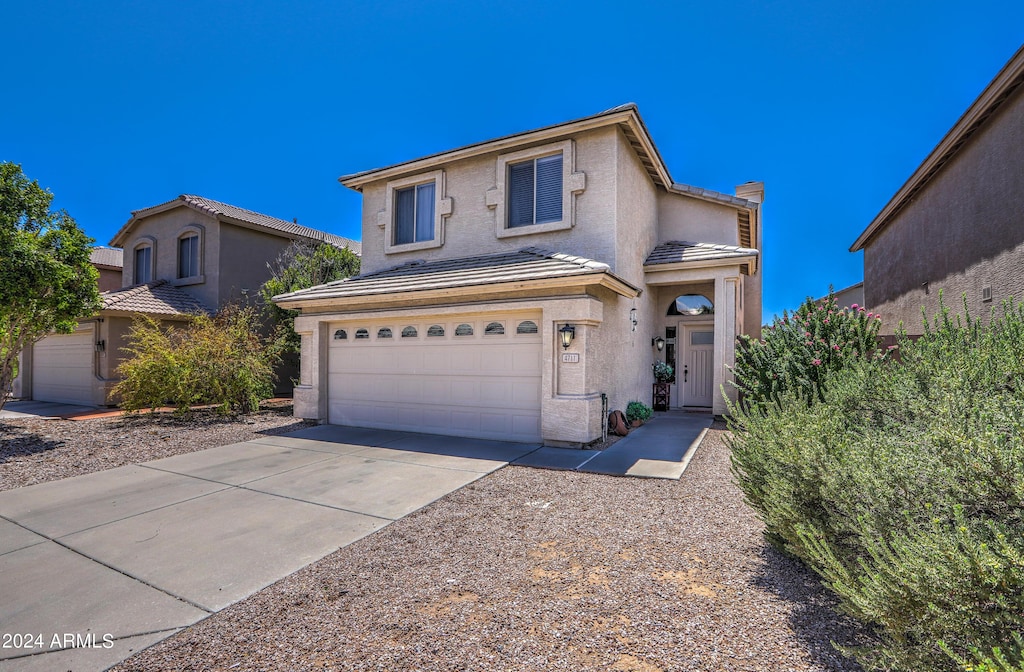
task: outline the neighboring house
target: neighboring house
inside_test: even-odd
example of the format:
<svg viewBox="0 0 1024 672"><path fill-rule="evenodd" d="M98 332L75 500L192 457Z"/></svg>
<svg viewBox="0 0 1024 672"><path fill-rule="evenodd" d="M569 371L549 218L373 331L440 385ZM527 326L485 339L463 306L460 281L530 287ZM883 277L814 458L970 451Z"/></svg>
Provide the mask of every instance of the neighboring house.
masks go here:
<svg viewBox="0 0 1024 672"><path fill-rule="evenodd" d="M104 270L99 261L110 261L123 250L123 268L115 288L101 293L102 309L92 318L81 320L74 333L49 335L23 353L19 395L32 399L99 406L111 403L110 392L118 380L115 371L123 358L121 351L135 315L146 314L165 322L181 321L199 311L213 312L225 304L257 299L259 286L270 276L266 266L294 241L323 242L359 252L358 242L198 196L183 195L171 201L135 212L109 243L119 250L97 248L92 258L101 272L101 290Z"/></svg>
<svg viewBox="0 0 1024 672"><path fill-rule="evenodd" d="M122 287L123 249L99 246L93 248L90 255L90 261L99 273L98 286L101 293Z"/></svg>
<svg viewBox="0 0 1024 672"><path fill-rule="evenodd" d="M859 282L845 288L838 290L833 290L833 295L839 308L849 307L855 304L859 307L865 306L864 291L864 282ZM816 303L821 303L828 296L824 296L816 300Z"/></svg>
<svg viewBox="0 0 1024 672"><path fill-rule="evenodd" d="M892 335L902 323L910 335L923 333L922 307L930 318L938 312L940 290L945 306L955 313L963 313L965 295L970 315L986 318L993 307L1012 297L1018 301L1024 299L1024 228L1018 201L1024 192L1024 46L1011 59L853 244L850 252L864 250L864 300L871 310L882 316L882 333Z"/></svg>
<svg viewBox="0 0 1024 672"><path fill-rule="evenodd" d="M302 310L295 323L302 340L301 379L294 392L296 415L332 423L577 446L601 437L603 395L612 408L624 409L630 400L652 401L652 363L666 358L679 369L670 405L723 413L737 334L759 335L761 319L761 182L741 185L733 196L679 184L673 181L634 104L592 116L340 178L342 184L363 193L362 275L274 298L283 307Z"/></svg>

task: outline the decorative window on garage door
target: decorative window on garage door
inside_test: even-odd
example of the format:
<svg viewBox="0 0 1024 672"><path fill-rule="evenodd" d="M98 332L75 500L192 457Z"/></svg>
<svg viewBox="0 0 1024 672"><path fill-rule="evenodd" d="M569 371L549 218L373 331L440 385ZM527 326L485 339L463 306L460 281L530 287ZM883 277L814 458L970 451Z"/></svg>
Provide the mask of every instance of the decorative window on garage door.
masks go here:
<svg viewBox="0 0 1024 672"><path fill-rule="evenodd" d="M347 332L343 329L339 329L335 331L333 336L334 340L347 340L348 338Z"/></svg>
<svg viewBox="0 0 1024 672"><path fill-rule="evenodd" d="M393 334L390 328L385 327L379 329L377 333L377 339L389 339L393 338Z"/></svg>
<svg viewBox="0 0 1024 672"><path fill-rule="evenodd" d="M401 336L403 338L414 338L418 337L418 332L415 326L408 326L402 329Z"/></svg>
<svg viewBox="0 0 1024 672"><path fill-rule="evenodd" d="M538 326L534 321L530 320L526 320L518 324L516 332L518 334L538 334Z"/></svg>
<svg viewBox="0 0 1024 672"><path fill-rule="evenodd" d="M445 333L444 327L440 325L433 325L428 328L427 335L429 337L444 337Z"/></svg>
<svg viewBox="0 0 1024 672"><path fill-rule="evenodd" d="M500 322L490 322L485 328L484 335L501 335L505 334L504 324Z"/></svg>
<svg viewBox="0 0 1024 672"><path fill-rule="evenodd" d="M369 335L368 330L364 328L361 328L356 330L354 338L357 340L369 339Z"/></svg>
<svg viewBox="0 0 1024 672"><path fill-rule="evenodd" d="M462 323L457 326L455 332L455 336L459 337L462 336L472 336L474 333L473 326L466 323Z"/></svg>

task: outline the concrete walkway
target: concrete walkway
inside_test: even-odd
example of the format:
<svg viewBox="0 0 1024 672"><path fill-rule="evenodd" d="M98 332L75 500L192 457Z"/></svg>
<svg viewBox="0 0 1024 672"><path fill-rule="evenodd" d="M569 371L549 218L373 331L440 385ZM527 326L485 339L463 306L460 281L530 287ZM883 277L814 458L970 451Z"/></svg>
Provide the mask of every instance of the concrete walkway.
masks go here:
<svg viewBox="0 0 1024 672"><path fill-rule="evenodd" d="M605 474L674 479L679 479L714 419L712 415L669 411L658 414L603 451L541 448L514 461L515 465Z"/></svg>
<svg viewBox="0 0 1024 672"><path fill-rule="evenodd" d="M102 670L331 553L538 448L532 445L319 425L284 436L273 436L0 493L0 632L22 637L0 651L0 670Z"/></svg>
<svg viewBox="0 0 1024 672"><path fill-rule="evenodd" d="M72 416L96 412L96 407L42 401L27 400L23 401L7 401L0 413L0 419L9 418L39 417L44 418L66 418Z"/></svg>

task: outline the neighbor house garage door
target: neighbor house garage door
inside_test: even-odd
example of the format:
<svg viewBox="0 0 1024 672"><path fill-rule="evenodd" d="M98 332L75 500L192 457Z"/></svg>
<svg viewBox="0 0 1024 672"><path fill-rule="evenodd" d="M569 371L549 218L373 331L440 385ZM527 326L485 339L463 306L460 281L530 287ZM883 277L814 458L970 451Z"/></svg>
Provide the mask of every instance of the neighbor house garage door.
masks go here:
<svg viewBox="0 0 1024 672"><path fill-rule="evenodd" d="M32 398L37 400L89 405L93 405L93 389L96 381L93 372L94 350L91 331L87 331L65 335L53 335L43 338L34 345L32 363Z"/></svg>
<svg viewBox="0 0 1024 672"><path fill-rule="evenodd" d="M328 385L329 423L518 441L539 441L540 433L541 340L538 315L374 323L370 321L332 324L330 332Z"/></svg>

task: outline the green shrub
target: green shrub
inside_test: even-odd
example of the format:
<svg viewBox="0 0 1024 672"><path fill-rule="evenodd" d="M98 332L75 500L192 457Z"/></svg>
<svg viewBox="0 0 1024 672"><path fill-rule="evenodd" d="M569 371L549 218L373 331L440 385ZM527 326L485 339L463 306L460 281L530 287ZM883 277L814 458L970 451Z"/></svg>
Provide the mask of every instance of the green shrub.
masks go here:
<svg viewBox="0 0 1024 672"><path fill-rule="evenodd" d="M1003 316L987 326L969 319L962 325L944 311L918 341L900 337L900 363L856 356L821 378L814 396L818 403L807 403L806 388L792 387L773 391L775 403L731 407L735 432L731 440L733 470L747 499L766 524L766 535L775 544L806 562L840 598L842 609L873 627L879 637L876 645L848 652L868 668L920 672L928 670L1019 670L1024 664L1020 640L1012 633L1024 631L1024 308L1006 305Z"/></svg>
<svg viewBox="0 0 1024 672"><path fill-rule="evenodd" d="M746 403L779 402L779 396L789 389L809 403L823 400L823 382L831 373L844 368L851 360L885 356L878 349L878 331L880 318L857 305L840 309L832 292L819 304L809 298L791 315L786 311L763 330L761 341L743 335L737 341L735 374L736 385L742 390Z"/></svg>
<svg viewBox="0 0 1024 672"><path fill-rule="evenodd" d="M165 326L145 315L135 320L128 338L128 345L121 350L128 354L117 369L122 379L114 389L114 395L119 396L122 408L131 411L173 405L179 414L187 413L192 405L207 404L217 405L220 413L250 412L258 408L260 401L273 395L274 367L279 358L279 348L269 345L260 335L260 324L255 309L228 307L213 317L202 314L193 316L184 327Z"/></svg>
<svg viewBox="0 0 1024 672"><path fill-rule="evenodd" d="M645 422L651 417L653 412L651 408L640 401L630 401L627 406L626 411L626 417L631 422L638 420L641 422Z"/></svg>

